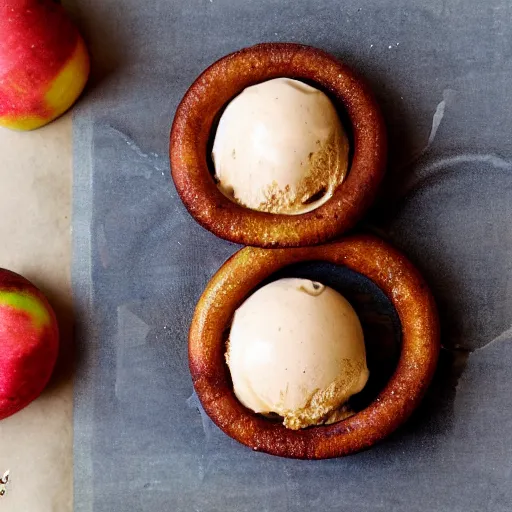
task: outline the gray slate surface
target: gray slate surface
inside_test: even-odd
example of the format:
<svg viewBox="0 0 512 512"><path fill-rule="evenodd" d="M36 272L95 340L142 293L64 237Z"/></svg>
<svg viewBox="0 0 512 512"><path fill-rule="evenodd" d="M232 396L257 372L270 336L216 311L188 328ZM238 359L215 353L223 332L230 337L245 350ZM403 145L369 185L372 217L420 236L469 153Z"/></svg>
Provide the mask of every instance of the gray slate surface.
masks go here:
<svg viewBox="0 0 512 512"><path fill-rule="evenodd" d="M77 308L79 353L75 417L75 512L169 511L174 512L305 512L309 510L503 512L512 510L512 198L511 5L508 1L304 0L147 0L80 0L75 10L95 57L96 81L75 115L74 265L73 276ZM391 147L389 178L378 205L364 225L397 245L423 270L436 295L443 320L443 354L435 382L421 409L405 427L373 450L343 459L317 462L289 461L253 452L227 438L197 410L186 362L186 334L194 306L208 279L237 247L216 238L193 222L178 199L168 172L168 134L175 107L191 82L210 62L241 47L268 40L304 42L328 50L358 69L373 85L388 123Z"/></svg>

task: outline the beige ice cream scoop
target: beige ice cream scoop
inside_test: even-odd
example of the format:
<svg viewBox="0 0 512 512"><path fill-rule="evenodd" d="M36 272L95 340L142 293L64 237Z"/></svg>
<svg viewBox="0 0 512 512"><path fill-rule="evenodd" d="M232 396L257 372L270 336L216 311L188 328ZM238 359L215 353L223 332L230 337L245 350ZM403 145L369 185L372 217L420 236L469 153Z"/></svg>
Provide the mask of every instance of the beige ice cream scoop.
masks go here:
<svg viewBox="0 0 512 512"><path fill-rule="evenodd" d="M221 117L215 136L212 154L218 186L225 195L247 208L279 214L299 214L314 210L329 199L347 172L349 147L347 138L334 105L323 92L302 82L287 78L277 78L246 88L242 93L229 103Z"/></svg>
<svg viewBox="0 0 512 512"><path fill-rule="evenodd" d="M286 427L294 429L338 421L351 414L347 406L348 399L363 389L368 379L364 340L361 325L355 311L344 297L334 290L319 283L304 279L286 278L268 284L255 292L235 312L230 332L226 357L233 383L235 394L242 404L257 413L268 415L273 413L282 416Z"/></svg>

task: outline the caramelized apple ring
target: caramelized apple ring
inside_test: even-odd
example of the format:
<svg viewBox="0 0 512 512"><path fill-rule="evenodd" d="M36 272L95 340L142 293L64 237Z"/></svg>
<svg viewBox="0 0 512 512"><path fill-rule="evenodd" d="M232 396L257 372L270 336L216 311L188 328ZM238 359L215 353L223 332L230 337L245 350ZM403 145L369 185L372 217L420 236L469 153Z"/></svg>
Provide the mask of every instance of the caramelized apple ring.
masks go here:
<svg viewBox="0 0 512 512"><path fill-rule="evenodd" d="M321 459L346 455L369 447L387 436L406 420L420 401L434 373L440 348L438 315L431 293L417 270L402 254L379 239L367 236L353 236L327 245L301 248L271 250L247 247L241 250L225 263L211 280L199 301L193 318L189 335L189 363L194 387L206 412L226 434L253 449L284 457L308 459ZM370 405L353 416L338 423L295 431L257 415L242 405L234 395L227 367L224 360L226 335L234 312L247 296L264 280L283 267L303 261L324 261L347 267L367 277L380 287L395 307L402 325L402 345L397 368L385 387Z"/></svg>

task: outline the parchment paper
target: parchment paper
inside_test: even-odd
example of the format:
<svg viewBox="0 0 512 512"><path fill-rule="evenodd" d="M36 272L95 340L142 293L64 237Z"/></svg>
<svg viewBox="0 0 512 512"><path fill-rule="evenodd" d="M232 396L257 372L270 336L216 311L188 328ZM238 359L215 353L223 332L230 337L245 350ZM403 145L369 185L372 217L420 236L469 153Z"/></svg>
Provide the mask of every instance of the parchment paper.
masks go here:
<svg viewBox="0 0 512 512"><path fill-rule="evenodd" d="M78 303L80 355L75 410L75 511L104 512L171 510L175 512L303 512L311 510L501 512L512 510L512 328L512 200L511 5L504 0L472 0L278 1L192 0L188 1L82 0L78 13L89 37L100 79L75 121L74 282ZM209 278L236 248L204 231L186 213L172 185L168 165L168 133L175 108L189 85L206 66L229 52L261 41L299 41L328 50L360 71L373 86L388 122L391 150L388 179L379 202L363 226L398 245L422 269L436 295L443 321L443 352L436 379L422 407L407 425L385 442L364 453L337 460L310 462L284 460L253 452L224 436L198 409L187 368L187 331L195 304Z"/></svg>
<svg viewBox="0 0 512 512"><path fill-rule="evenodd" d="M55 373L48 387L42 395L25 409L0 422L0 474L10 469L10 478L5 496L0 497L0 511L5 512L68 512L72 509L73 471L72 450L73 428L72 405L73 401L72 380L73 365L71 355L72 328L70 274L71 162L71 116L67 116L42 129L29 133L17 133L4 129L0 130L0 267L7 268L22 274L43 290L57 313L61 337L61 354Z"/></svg>

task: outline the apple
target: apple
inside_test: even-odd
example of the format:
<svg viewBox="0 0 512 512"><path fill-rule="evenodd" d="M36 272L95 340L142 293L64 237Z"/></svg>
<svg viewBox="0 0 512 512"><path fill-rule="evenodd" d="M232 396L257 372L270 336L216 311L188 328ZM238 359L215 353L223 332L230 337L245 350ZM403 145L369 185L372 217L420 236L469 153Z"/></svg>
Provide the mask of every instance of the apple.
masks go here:
<svg viewBox="0 0 512 512"><path fill-rule="evenodd" d="M70 108L80 95L87 81L90 68L89 54L83 39L63 8L52 0L0 0L0 126L18 130L30 130L38 128L52 121Z"/></svg>
<svg viewBox="0 0 512 512"><path fill-rule="evenodd" d="M59 344L59 333L55 315L45 296L31 283L23 277L11 271L0 269L0 420L5 418L19 411L39 396L49 381L57 359Z"/></svg>

